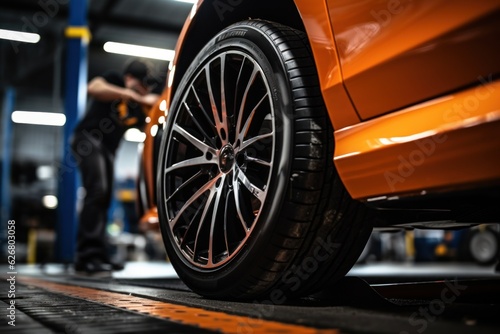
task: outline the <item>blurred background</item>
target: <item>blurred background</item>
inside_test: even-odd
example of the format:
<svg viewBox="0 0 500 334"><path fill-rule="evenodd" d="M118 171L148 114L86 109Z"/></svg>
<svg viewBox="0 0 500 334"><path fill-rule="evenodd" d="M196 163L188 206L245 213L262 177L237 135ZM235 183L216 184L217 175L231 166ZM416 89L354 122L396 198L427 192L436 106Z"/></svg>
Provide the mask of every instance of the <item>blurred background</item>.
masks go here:
<svg viewBox="0 0 500 334"><path fill-rule="evenodd" d="M58 176L65 165L63 161L66 146L64 132L66 124L65 113L65 99L71 92L67 90L68 52L68 40L65 36L65 28L70 25L69 0L2 0L0 4L0 109L1 145L0 154L1 166L2 210L1 237L3 254L7 220L16 220L17 262L42 263L57 261L60 257L55 246L60 206L59 183ZM131 58L146 59L152 66L157 92L161 92L165 82L166 74L178 36L193 4L191 0L88 0L87 5L87 21L91 34L90 42L86 47L86 54L76 61L87 63L87 81L109 70L122 71L125 63ZM143 260L149 257L164 258L163 245L147 244L145 236L137 232L137 217L135 213L135 181L138 171L138 152L144 135L137 131L129 131L120 145L116 160L114 201L109 214L109 234L117 248L115 252L117 256ZM72 236L59 236L66 239Z"/></svg>

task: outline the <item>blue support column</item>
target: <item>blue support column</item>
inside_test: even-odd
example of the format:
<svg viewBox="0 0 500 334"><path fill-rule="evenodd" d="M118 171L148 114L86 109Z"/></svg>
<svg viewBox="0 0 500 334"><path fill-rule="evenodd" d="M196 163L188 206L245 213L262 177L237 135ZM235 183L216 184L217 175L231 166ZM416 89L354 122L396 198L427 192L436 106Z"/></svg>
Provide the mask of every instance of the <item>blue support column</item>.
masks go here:
<svg viewBox="0 0 500 334"><path fill-rule="evenodd" d="M62 162L59 169L59 196L56 250L56 258L59 262L68 263L73 261L75 250L77 227L77 191L79 183L78 178L78 162L71 154L69 143L73 130L80 116L84 113L87 93L87 61L88 45L90 34L87 25L87 0L71 0L69 6L69 25L66 30L67 44L65 88L65 106L66 122L64 130L64 148Z"/></svg>
<svg viewBox="0 0 500 334"><path fill-rule="evenodd" d="M7 222L13 218L11 215L11 206L10 183L12 149L12 126L11 115L14 110L15 102L15 90L12 88L7 88L5 93L2 114L2 133L1 131L2 140L1 172L0 173L1 179L0 188L0 229L1 227L0 233L1 245L6 245ZM0 254L6 251L6 247L2 247Z"/></svg>

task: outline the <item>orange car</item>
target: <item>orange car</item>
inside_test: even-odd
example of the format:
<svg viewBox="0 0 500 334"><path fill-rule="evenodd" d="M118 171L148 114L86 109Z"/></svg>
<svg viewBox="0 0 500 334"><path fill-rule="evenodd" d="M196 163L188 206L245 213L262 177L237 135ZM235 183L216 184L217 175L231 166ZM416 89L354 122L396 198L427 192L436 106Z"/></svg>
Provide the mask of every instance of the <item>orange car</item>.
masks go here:
<svg viewBox="0 0 500 334"><path fill-rule="evenodd" d="M167 253L178 274L191 289L204 296L231 298L265 298L273 303L315 292L345 275L359 256L373 227L387 226L422 227L456 227L498 221L500 166L500 2L496 0L366 0L362 1L342 0L207 0L196 3L180 36L166 88L148 123L139 190L145 222L159 222Z"/></svg>

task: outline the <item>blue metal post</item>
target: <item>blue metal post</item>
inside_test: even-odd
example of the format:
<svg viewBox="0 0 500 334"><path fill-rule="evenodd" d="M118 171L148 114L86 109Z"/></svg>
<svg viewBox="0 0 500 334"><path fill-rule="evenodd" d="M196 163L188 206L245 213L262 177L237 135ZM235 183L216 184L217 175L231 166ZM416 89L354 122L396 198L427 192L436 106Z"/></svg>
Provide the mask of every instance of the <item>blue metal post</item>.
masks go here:
<svg viewBox="0 0 500 334"><path fill-rule="evenodd" d="M71 0L69 6L69 25L66 30L67 44L66 72L65 81L65 106L66 122L64 130L64 151L61 165L59 169L59 194L57 236L56 247L56 259L61 262L68 263L73 261L75 249L77 226L77 209L78 169L78 163L71 154L69 143L72 133L80 115L84 112L87 93L87 57L90 35L87 25L87 0Z"/></svg>
<svg viewBox="0 0 500 334"><path fill-rule="evenodd" d="M7 88L4 98L2 117L2 145L1 168L0 177L1 175L0 194L0 220L0 232L1 245L6 245L7 222L12 219L11 214L10 180L11 168L12 129L11 115L14 110L15 100L15 88ZM1 254L6 251L6 247L2 247Z"/></svg>

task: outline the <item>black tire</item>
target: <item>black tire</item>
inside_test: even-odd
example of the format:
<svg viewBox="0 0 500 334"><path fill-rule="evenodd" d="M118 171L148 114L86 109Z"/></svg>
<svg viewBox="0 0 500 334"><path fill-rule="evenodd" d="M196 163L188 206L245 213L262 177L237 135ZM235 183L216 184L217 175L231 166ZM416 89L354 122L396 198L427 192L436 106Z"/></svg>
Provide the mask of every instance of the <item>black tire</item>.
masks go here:
<svg viewBox="0 0 500 334"><path fill-rule="evenodd" d="M158 179L158 203L161 230L169 258L183 281L196 292L207 297L230 298L252 298L265 297L276 303L320 289L333 280L343 277L355 262L369 237L371 228L364 206L352 200L344 188L333 167L333 133L320 91L315 67L305 34L272 22L252 20L238 23L226 29L213 38L194 60L177 89L167 121L161 149ZM248 94L243 93L249 87Z"/></svg>
<svg viewBox="0 0 500 334"><path fill-rule="evenodd" d="M500 243L499 236L497 232L489 228L482 229L474 228L468 234L466 240L468 255L470 259L478 264L483 265L489 265L494 264L498 260L500 252Z"/></svg>

